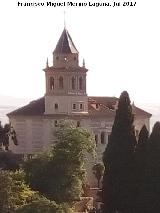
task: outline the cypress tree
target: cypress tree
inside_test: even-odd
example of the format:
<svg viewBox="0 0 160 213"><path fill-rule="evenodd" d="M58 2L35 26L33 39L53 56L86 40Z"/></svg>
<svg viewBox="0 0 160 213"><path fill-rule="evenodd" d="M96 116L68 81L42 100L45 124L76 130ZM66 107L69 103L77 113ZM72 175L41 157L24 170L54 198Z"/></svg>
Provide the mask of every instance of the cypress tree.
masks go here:
<svg viewBox="0 0 160 213"><path fill-rule="evenodd" d="M146 127L146 125L143 125L142 129L140 131L138 141L137 149L139 150L143 150L144 147L146 147L146 144L148 140L149 133Z"/></svg>
<svg viewBox="0 0 160 213"><path fill-rule="evenodd" d="M138 141L135 151L135 161L136 171L137 175L135 174L137 176L138 180L142 179L143 182L143 180L146 167L147 148L148 142L149 133L145 125L144 125L140 131L138 139Z"/></svg>
<svg viewBox="0 0 160 213"><path fill-rule="evenodd" d="M135 171L134 178L135 182L134 183L134 197L135 203L136 213L141 213L147 211L145 210L146 202L146 171L147 149L149 133L145 125L144 125L141 130L139 134L138 142L135 151L135 168L134 173Z"/></svg>
<svg viewBox="0 0 160 213"><path fill-rule="evenodd" d="M156 122L154 126L151 134L149 140L148 148L147 167L147 185L146 194L147 200L146 205L147 213L158 212L160 212L160 122Z"/></svg>
<svg viewBox="0 0 160 213"><path fill-rule="evenodd" d="M132 111L132 107L130 103L130 99L128 94L125 90L120 96L118 105L118 109L116 110L116 114L109 142L104 153L103 159L105 167L104 177L103 180L103 184L102 197L104 205L104 213L112 213L117 211L128 212L131 207L131 200L132 202L131 194L132 188L131 190L131 185L133 174L133 155L136 142L134 128L133 124L134 118Z"/></svg>

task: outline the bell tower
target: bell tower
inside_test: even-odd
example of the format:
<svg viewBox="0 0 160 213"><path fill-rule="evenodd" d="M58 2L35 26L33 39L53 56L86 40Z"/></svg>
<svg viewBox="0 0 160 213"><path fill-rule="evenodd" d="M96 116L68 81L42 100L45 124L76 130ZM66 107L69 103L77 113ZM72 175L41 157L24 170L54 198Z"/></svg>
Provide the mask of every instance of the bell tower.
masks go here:
<svg viewBox="0 0 160 213"><path fill-rule="evenodd" d="M86 75L88 70L85 67L85 62L82 66L79 66L79 53L75 46L69 33L65 27L61 35L54 51L53 52L53 65L51 66L48 65L48 59L47 62L45 70L44 68L45 73L46 83L45 106L45 114L75 114L88 113L88 98L86 92Z"/></svg>

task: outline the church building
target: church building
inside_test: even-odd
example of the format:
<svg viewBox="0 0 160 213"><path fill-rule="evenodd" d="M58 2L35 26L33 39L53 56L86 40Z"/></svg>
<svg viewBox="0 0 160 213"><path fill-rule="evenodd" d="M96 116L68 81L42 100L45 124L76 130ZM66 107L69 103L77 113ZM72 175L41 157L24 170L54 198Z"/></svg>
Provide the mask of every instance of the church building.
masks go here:
<svg viewBox="0 0 160 213"><path fill-rule="evenodd" d="M65 27L53 52L53 65L49 66L47 61L46 67L44 70L46 86L45 96L31 102L27 105L9 113L8 116L11 123L16 132L18 141L18 147L11 143L10 148L14 153L21 154L33 154L46 149L52 145L55 139L53 133L60 121L65 119L74 121L77 126L85 127L94 134L97 147L98 157L96 161L101 161L103 152L108 142L109 137L114 120L116 107L119 99L115 97L95 97L87 96L86 85L86 79L88 70L85 66L84 60L82 66L79 65L79 53L68 31ZM133 111L135 115L135 129L137 136L144 123L149 130L151 114L137 107L133 103Z"/></svg>

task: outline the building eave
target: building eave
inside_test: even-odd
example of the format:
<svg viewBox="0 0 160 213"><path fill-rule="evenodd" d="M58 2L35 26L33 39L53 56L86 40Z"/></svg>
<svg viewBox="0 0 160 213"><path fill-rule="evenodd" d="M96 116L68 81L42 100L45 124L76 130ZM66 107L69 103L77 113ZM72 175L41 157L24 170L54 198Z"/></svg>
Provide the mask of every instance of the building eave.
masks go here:
<svg viewBox="0 0 160 213"><path fill-rule="evenodd" d="M45 97L43 97L37 100L33 101L28 104L9 113L7 115L9 118L19 116L34 116L53 117L61 117L61 118L66 116L67 117L85 117L83 118L89 117L93 118L94 117L101 117L110 118L115 116L116 110L115 106L118 99L115 97L103 97L89 96L88 99L88 105L89 109L87 114L79 112L71 114L45 114ZM142 116L148 118L149 118L153 115L149 113L140 108L139 108L135 106L133 108L133 112L135 115L136 116ZM97 103L98 107L94 107Z"/></svg>

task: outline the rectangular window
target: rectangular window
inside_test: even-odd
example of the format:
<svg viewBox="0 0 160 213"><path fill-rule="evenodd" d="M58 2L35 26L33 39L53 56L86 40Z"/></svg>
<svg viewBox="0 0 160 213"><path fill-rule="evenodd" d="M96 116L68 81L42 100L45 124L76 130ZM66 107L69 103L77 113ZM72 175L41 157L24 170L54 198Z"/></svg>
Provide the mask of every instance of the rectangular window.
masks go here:
<svg viewBox="0 0 160 213"><path fill-rule="evenodd" d="M59 109L58 108L58 104L56 102L55 104L55 110Z"/></svg>
<svg viewBox="0 0 160 213"><path fill-rule="evenodd" d="M103 132L101 132L101 144L105 144L105 133Z"/></svg>
<svg viewBox="0 0 160 213"><path fill-rule="evenodd" d="M77 121L77 127L80 127L80 121Z"/></svg>
<svg viewBox="0 0 160 213"><path fill-rule="evenodd" d="M77 109L76 108L76 104L73 104L72 107L73 110Z"/></svg>
<svg viewBox="0 0 160 213"><path fill-rule="evenodd" d="M54 122L54 126L57 127L58 125L58 121L56 119Z"/></svg>
<svg viewBox="0 0 160 213"><path fill-rule="evenodd" d="M98 144L98 135L96 133L95 137L96 147Z"/></svg>

